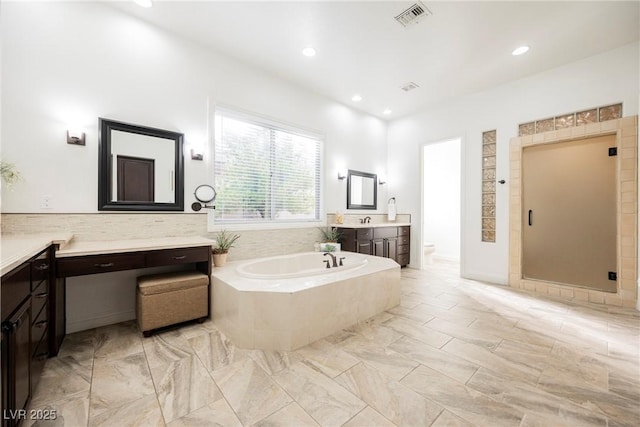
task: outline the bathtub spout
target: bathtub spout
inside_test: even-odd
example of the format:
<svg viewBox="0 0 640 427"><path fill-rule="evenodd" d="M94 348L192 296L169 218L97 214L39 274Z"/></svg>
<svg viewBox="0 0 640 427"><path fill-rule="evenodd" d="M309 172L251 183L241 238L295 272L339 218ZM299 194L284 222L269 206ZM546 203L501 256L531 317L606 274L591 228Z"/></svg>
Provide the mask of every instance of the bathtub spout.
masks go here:
<svg viewBox="0 0 640 427"><path fill-rule="evenodd" d="M324 255L325 256L329 255L331 257L332 261L332 267L338 267L337 262L336 256L333 254L329 252L325 252ZM328 266L328 263L327 264Z"/></svg>

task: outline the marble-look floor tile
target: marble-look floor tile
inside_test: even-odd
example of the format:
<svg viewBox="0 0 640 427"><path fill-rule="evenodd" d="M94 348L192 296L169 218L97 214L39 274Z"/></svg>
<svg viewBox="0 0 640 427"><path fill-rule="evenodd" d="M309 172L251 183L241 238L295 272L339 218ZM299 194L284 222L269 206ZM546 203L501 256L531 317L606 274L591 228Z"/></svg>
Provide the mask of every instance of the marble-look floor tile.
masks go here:
<svg viewBox="0 0 640 427"><path fill-rule="evenodd" d="M188 341L204 364L208 371L212 372L235 362L249 358L251 351L238 348L220 331L212 331L207 334L202 334L191 337Z"/></svg>
<svg viewBox="0 0 640 427"><path fill-rule="evenodd" d="M91 415L95 416L113 407L121 406L128 402L136 400L148 395L155 395L155 391L145 356L143 352L117 359L107 358L97 358L94 363L90 406Z"/></svg>
<svg viewBox="0 0 640 427"><path fill-rule="evenodd" d="M411 390L400 383L392 379L375 369L364 364L358 364L337 378L336 381L361 399L396 425L420 426L429 425L435 420L442 410L441 406Z"/></svg>
<svg viewBox="0 0 640 427"><path fill-rule="evenodd" d="M508 405L493 400L481 393L431 369L422 365L402 379L401 383L427 398L433 399L437 403L456 415L473 424L491 426L511 426L518 425L523 418L524 412Z"/></svg>
<svg viewBox="0 0 640 427"><path fill-rule="evenodd" d="M485 332L486 330L481 331L475 330L470 330L469 328L460 326L456 324L442 319L435 318L424 324L425 327L442 333L447 335L490 350L494 350L498 346L502 339L500 338Z"/></svg>
<svg viewBox="0 0 640 427"><path fill-rule="evenodd" d="M171 422L167 423L167 427L242 427L241 423L225 399L218 399L218 400Z"/></svg>
<svg viewBox="0 0 640 427"><path fill-rule="evenodd" d="M439 372L463 383L464 383L478 370L478 365L472 363L453 354L448 353L408 337L404 337L390 345L389 348Z"/></svg>
<svg viewBox="0 0 640 427"><path fill-rule="evenodd" d="M380 427L395 427L395 424L394 424L372 408L367 405L362 411L355 415L352 419L345 423L342 427L373 427L371 426Z"/></svg>
<svg viewBox="0 0 640 427"><path fill-rule="evenodd" d="M95 358L103 357L120 358L133 354L139 353L143 351L142 342L142 336L139 332L135 322L131 321L97 328L95 334Z"/></svg>
<svg viewBox="0 0 640 427"><path fill-rule="evenodd" d="M292 402L292 400L272 378L249 357L216 370L212 374L222 393L244 425L251 425L261 420Z"/></svg>
<svg viewBox="0 0 640 427"><path fill-rule="evenodd" d="M410 337L439 349L452 339L451 336L429 329L418 323L398 317L397 317L384 323L384 325L403 335Z"/></svg>
<svg viewBox="0 0 640 427"><path fill-rule="evenodd" d="M37 407L57 402L63 400L68 400L89 397L93 364L93 360L81 362L79 362L72 355L68 356L51 358L47 360L39 381L37 389L33 392L32 405Z"/></svg>
<svg viewBox="0 0 640 427"><path fill-rule="evenodd" d="M90 415L89 424L87 424L91 427L161 427L165 425L157 399L154 395L149 395L140 399L129 402L121 406L111 408L96 416Z"/></svg>
<svg viewBox="0 0 640 427"><path fill-rule="evenodd" d="M22 427L80 427L87 426L89 413L89 397L84 397L78 399L64 400L38 407L30 405L27 412L28 416ZM39 413L50 415L50 419L37 419L31 416Z"/></svg>
<svg viewBox="0 0 640 427"><path fill-rule="evenodd" d="M539 377L541 372L537 369L516 363L510 361L498 354L472 344L457 339L453 339L442 348L442 350L453 355L458 355L467 360L477 365L496 371L508 372L514 379L530 383L535 385Z"/></svg>
<svg viewBox="0 0 640 427"><path fill-rule="evenodd" d="M298 363L272 377L299 405L321 425L340 425L347 421L366 406L362 401L323 374L316 371L304 363Z"/></svg>
<svg viewBox="0 0 640 427"><path fill-rule="evenodd" d="M451 412L445 409L441 413L438 417L430 427L473 427L473 424L457 416Z"/></svg>
<svg viewBox="0 0 640 427"><path fill-rule="evenodd" d="M319 427L320 425L295 402L288 405L260 421L255 424L256 427L287 427L291 426L300 427Z"/></svg>
<svg viewBox="0 0 640 427"><path fill-rule="evenodd" d="M377 346L370 344L365 346L361 346L357 348L347 348L346 351L350 354L395 380L399 380L418 366L418 362L399 353L391 349Z"/></svg>
<svg viewBox="0 0 640 427"><path fill-rule="evenodd" d="M270 375L272 375L285 369L303 359L297 352L290 352L270 350L253 350L249 352L249 357L255 361L262 369Z"/></svg>
<svg viewBox="0 0 640 427"><path fill-rule="evenodd" d="M296 350L296 353L301 360L312 368L324 374L330 378L334 378L359 362L357 358L333 344L325 340L320 340Z"/></svg>

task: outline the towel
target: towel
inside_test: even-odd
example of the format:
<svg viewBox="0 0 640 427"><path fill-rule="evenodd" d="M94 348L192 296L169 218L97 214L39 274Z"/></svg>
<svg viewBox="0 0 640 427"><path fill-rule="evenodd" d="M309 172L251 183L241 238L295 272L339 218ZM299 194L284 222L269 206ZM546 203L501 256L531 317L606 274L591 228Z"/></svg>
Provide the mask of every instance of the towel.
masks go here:
<svg viewBox="0 0 640 427"><path fill-rule="evenodd" d="M396 204L394 203L389 203L388 206L388 221L395 221L396 219Z"/></svg>

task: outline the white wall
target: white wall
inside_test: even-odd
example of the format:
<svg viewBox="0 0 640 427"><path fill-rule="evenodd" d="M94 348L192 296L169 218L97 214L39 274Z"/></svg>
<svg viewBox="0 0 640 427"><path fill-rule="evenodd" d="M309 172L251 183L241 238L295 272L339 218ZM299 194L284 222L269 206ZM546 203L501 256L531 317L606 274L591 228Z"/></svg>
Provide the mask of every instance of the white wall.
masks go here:
<svg viewBox="0 0 640 427"><path fill-rule="evenodd" d="M326 213L346 209L346 183L337 179L338 168L348 168L379 173L386 169L386 123L306 90L282 79L205 49L122 13L106 4L90 2L3 2L0 17L2 44L2 124L1 128L2 158L15 163L24 178L10 191L2 191L2 211L6 213L97 213L98 117L185 133L185 207L189 212L195 187L212 178L210 156L203 161L192 161L189 154L192 145L203 147L208 141L214 105L222 104L317 132L325 136L323 202ZM71 278L67 285L67 311L69 332L134 318L133 301L136 271ZM68 126L85 129L87 137L85 147L65 144ZM274 248L269 241L251 240L256 232L243 235L243 245ZM51 195L51 209L41 210L41 197ZM386 200L386 185L379 188L380 200ZM308 248L315 239L310 235Z"/></svg>
<svg viewBox="0 0 640 427"><path fill-rule="evenodd" d="M508 185L497 185L497 243L481 243L481 135L483 131L497 129L497 179L509 180L509 139L517 135L518 124L530 121L615 103L622 102L625 116L638 114L639 87L639 44L635 43L618 49L482 92L461 98L389 123L388 135L388 158L389 194L396 197L403 212L412 214L414 218L420 218L422 208L420 202L420 151L423 144L459 136L463 137L465 163L464 168L462 219L462 257L465 276L500 283L508 283ZM421 253L418 243L422 231L417 223L412 230L411 260L417 260Z"/></svg>
<svg viewBox="0 0 640 427"><path fill-rule="evenodd" d="M433 243L436 247L434 256L451 260L459 260L460 256L460 196L461 174L461 139L435 142L424 146L423 165L423 242Z"/></svg>
<svg viewBox="0 0 640 427"><path fill-rule="evenodd" d="M324 179L324 207L328 213L346 207L346 182L337 180L337 169L341 167L373 172L386 171L386 125L384 121L356 111L272 75L217 54L122 13L108 5L90 2L41 3L11 2L2 4L1 25L2 45L2 157L15 163L24 177L24 182L17 184L12 192L2 193L2 212L97 212L98 117L182 132L185 136L185 206L192 204L194 187L210 179L209 161L192 161L189 156L191 145L204 146L209 136L212 110L217 103L262 115L325 135ZM68 123L86 130L86 147L67 145L65 139ZM44 211L39 207L42 195L52 195L52 209ZM380 189L382 200L386 200L385 186Z"/></svg>

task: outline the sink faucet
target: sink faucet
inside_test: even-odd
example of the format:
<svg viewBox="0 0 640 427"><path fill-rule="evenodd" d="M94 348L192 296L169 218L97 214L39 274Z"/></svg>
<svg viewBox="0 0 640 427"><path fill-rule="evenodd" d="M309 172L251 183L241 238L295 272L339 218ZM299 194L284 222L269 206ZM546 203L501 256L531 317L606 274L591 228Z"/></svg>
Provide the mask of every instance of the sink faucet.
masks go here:
<svg viewBox="0 0 640 427"><path fill-rule="evenodd" d="M365 222L366 223L370 223L371 219L371 217L369 216L367 216L364 218Z"/></svg>
<svg viewBox="0 0 640 427"><path fill-rule="evenodd" d="M332 267L338 267L337 262L336 256L333 254L329 252L325 252L324 255L325 256L329 255L331 257L332 261ZM328 263L327 261L327 265L328 267Z"/></svg>

